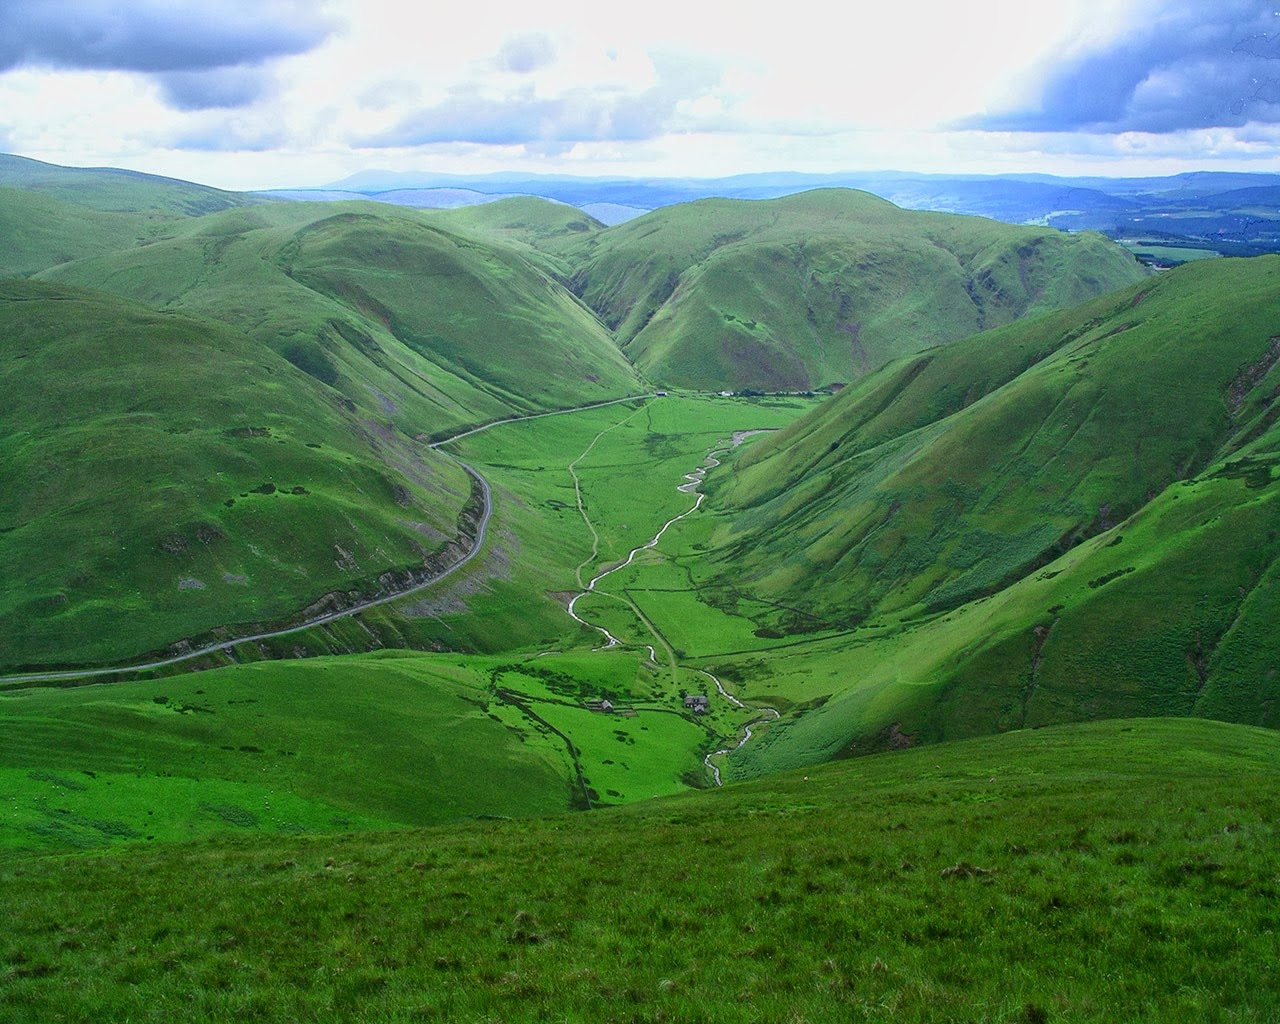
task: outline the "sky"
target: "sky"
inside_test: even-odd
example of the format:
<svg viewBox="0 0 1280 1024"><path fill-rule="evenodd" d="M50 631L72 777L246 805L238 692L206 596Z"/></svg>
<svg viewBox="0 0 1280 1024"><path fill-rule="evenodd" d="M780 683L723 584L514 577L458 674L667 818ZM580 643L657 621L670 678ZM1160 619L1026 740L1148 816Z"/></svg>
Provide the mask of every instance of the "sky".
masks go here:
<svg viewBox="0 0 1280 1024"><path fill-rule="evenodd" d="M655 177L711 177L766 171L838 172L888 169L937 173L1170 174L1188 170L1280 171L1280 0L906 0L774 3L762 15L716 0L645 0L632 4L545 0L475 0L450 4L371 0L3 0L0 10L0 151L66 165L125 167L237 190L325 185L362 170L475 174L502 172Z"/></svg>

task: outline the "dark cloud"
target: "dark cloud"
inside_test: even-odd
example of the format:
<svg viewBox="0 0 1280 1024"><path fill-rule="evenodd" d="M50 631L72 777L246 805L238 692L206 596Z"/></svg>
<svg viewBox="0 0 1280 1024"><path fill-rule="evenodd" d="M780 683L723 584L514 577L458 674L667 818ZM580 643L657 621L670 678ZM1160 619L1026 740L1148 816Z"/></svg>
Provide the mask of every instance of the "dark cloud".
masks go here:
<svg viewBox="0 0 1280 1024"><path fill-rule="evenodd" d="M242 107L275 91L275 80L269 73L258 67L237 66L206 71L169 72L155 76L169 105L183 111Z"/></svg>
<svg viewBox="0 0 1280 1024"><path fill-rule="evenodd" d="M273 58L310 51L333 31L334 26L302 0L207 0L198 5L175 4L170 0L5 0L0 7L0 72L24 66L140 72L158 76L166 93L183 109L246 103L257 97L250 84L266 85L268 78L255 78L247 71ZM201 79L200 74L243 68L239 76L228 74Z"/></svg>
<svg viewBox="0 0 1280 1024"><path fill-rule="evenodd" d="M494 65L501 70L527 74L549 65L554 62L556 54L553 43L547 35L540 33L534 33L521 36L508 40L499 52Z"/></svg>
<svg viewBox="0 0 1280 1024"><path fill-rule="evenodd" d="M1052 70L1038 98L1019 110L978 118L965 126L989 130L1135 132L1164 133L1196 128L1237 127L1252 121L1280 122L1280 18L1272 0L1169 0L1152 6L1146 23L1108 48L1076 57Z"/></svg>
<svg viewBox="0 0 1280 1024"><path fill-rule="evenodd" d="M575 89L554 97L538 97L531 86L497 99L472 86L457 89L447 101L436 106L418 110L387 131L359 140L357 144L373 148L398 147L457 142L505 145L563 143L590 141L639 141L656 137L671 129L679 102L703 95L719 81L719 70L704 62L655 57L659 83L638 93L598 88Z"/></svg>

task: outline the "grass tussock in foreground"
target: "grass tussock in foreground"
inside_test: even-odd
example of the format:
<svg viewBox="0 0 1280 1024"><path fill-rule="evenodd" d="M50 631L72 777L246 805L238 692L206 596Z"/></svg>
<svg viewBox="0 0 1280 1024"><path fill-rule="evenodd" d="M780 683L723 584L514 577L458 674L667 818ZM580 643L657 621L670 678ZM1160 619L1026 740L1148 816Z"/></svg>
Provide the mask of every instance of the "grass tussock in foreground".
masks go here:
<svg viewBox="0 0 1280 1024"><path fill-rule="evenodd" d="M90 855L12 859L1 871L0 1020L188 1020L819 1021L1273 1021L1280 1015L1280 989L1273 970L1280 888L1280 749L1272 732L1218 723L1167 720L1116 722L1025 732L837 764L710 793L650 802L616 811L408 832L191 844Z"/></svg>

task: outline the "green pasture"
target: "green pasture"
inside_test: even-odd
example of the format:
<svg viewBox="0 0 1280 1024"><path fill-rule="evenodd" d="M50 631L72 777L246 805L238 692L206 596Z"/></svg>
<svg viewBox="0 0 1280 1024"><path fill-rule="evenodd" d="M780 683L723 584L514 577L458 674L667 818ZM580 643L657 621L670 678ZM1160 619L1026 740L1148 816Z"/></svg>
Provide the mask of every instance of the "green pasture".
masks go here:
<svg viewBox="0 0 1280 1024"><path fill-rule="evenodd" d="M96 685L10 689L0 695L0 771L7 784L0 847L64 849L206 838L212 834L310 833L424 824L488 815L514 816L552 812L583 803L577 793L587 785L592 805L631 802L707 783L702 757L720 736L732 734L743 715L713 696L713 714L697 720L685 710L671 678L631 651L581 651L519 659L397 652L244 664L192 674ZM615 713L591 712L588 700L611 699ZM706 690L701 676L685 675L689 691Z"/></svg>
<svg viewBox="0 0 1280 1024"><path fill-rule="evenodd" d="M1145 256L1174 263L1181 263L1207 259L1220 258L1220 253L1208 248L1195 248L1123 239L1118 243L1136 256Z"/></svg>
<svg viewBox="0 0 1280 1024"><path fill-rule="evenodd" d="M622 803L680 792L691 784L704 785L705 777L701 761L709 742L706 728L685 712L679 695L669 690L653 690L644 685L621 688L599 687L596 698L611 692L612 712L588 710L581 694L592 690L589 686L575 692L531 672L555 670L559 661L548 657L502 673L493 680L499 692L493 706L506 721L526 708L572 740L592 806ZM584 676L574 675L573 681L581 686ZM621 655L611 655L613 661L623 660ZM588 668L587 681L594 674Z"/></svg>

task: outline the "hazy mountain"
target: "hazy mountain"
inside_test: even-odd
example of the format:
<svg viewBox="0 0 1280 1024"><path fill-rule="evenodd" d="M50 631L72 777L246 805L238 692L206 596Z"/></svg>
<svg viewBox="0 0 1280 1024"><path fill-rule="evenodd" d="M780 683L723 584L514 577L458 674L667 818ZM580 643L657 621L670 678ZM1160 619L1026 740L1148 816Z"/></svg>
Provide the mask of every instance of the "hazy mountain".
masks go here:
<svg viewBox="0 0 1280 1024"><path fill-rule="evenodd" d="M1147 178L1059 177L1048 175L952 175L897 172L851 172L831 174L767 173L705 179L574 178L569 176L501 174L467 176L366 171L327 187L370 195L411 188L462 188L484 193L537 195L581 207L599 203L649 210L706 198L772 199L820 188L851 188L871 192L905 208L984 216L1016 224L1032 223L1072 230L1095 230L1137 242L1150 237L1208 252L1241 255L1280 250L1280 223L1259 224L1250 196L1229 197L1232 192L1280 185L1280 175L1258 173L1202 172ZM1162 263L1177 262L1186 256L1163 254Z"/></svg>

